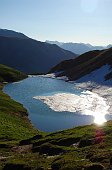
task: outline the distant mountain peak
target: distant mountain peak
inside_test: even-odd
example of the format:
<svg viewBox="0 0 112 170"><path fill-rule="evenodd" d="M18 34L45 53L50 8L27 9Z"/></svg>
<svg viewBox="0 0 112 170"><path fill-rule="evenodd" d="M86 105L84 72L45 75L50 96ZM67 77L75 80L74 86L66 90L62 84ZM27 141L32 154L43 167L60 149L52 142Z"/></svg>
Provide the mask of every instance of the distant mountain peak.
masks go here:
<svg viewBox="0 0 112 170"><path fill-rule="evenodd" d="M59 46L60 46L65 42L53 41L46 40L45 42L51 44L55 44Z"/></svg>
<svg viewBox="0 0 112 170"><path fill-rule="evenodd" d="M12 37L17 38L28 39L28 37L22 33L20 32L12 31L14 30L2 29L0 27L0 36L7 37Z"/></svg>

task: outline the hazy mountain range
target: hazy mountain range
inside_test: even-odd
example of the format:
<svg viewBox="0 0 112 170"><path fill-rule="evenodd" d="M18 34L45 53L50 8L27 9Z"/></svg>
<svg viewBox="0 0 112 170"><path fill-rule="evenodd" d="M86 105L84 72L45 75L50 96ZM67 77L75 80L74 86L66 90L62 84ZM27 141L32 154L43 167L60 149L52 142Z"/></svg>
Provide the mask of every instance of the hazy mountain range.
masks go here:
<svg viewBox="0 0 112 170"><path fill-rule="evenodd" d="M11 30L5 30L1 29L0 32L0 63L14 68L29 74L40 73L45 73L47 72L53 67L60 62L64 60L73 58L77 56L73 53L63 49L56 45L49 44L44 42L42 42L29 38L25 35L21 33L16 32Z"/></svg>
<svg viewBox="0 0 112 170"><path fill-rule="evenodd" d="M78 43L69 42L67 43L55 41L52 41L46 40L46 42L51 44L55 44L62 48L66 50L68 50L74 53L79 54L79 55L89 51L96 50L101 50L112 47L112 45L104 46L94 46L90 44Z"/></svg>

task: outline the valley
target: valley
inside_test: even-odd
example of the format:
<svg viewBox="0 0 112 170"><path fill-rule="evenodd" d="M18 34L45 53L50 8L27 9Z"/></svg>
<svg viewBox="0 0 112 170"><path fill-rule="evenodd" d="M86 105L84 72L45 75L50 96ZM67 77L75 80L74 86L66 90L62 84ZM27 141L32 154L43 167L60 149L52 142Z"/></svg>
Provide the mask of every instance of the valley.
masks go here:
<svg viewBox="0 0 112 170"><path fill-rule="evenodd" d="M112 170L112 16L112 0L31 0L1 0L0 3L0 170Z"/></svg>
<svg viewBox="0 0 112 170"><path fill-rule="evenodd" d="M1 59L0 70L0 170L49 170L47 169L56 170L100 170L111 169L112 165L112 118L111 114L112 108L112 86L111 82L112 76L111 77L112 59L112 48L100 51L98 50L88 52L77 57L71 58L63 61L48 71L49 74L35 76L31 75L29 76L25 73L34 73L30 70L21 72L9 67L4 64ZM14 37L12 41L16 42L16 38L19 42L25 41L33 41L29 39L19 38L20 39ZM5 49L2 59L7 57ZM10 59L10 64L13 64L14 59ZM26 66L27 66L27 63L22 63ZM38 74L37 68L35 74ZM11 37L0 38L3 39ZM54 49L52 53L55 53ZM14 47L13 43L12 47Z"/></svg>

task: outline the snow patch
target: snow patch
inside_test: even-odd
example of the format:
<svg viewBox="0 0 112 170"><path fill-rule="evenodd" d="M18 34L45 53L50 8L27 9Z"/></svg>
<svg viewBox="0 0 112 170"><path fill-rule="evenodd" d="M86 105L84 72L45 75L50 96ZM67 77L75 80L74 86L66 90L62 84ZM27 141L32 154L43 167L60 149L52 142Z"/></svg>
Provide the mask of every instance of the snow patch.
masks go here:
<svg viewBox="0 0 112 170"><path fill-rule="evenodd" d="M105 81L105 76L109 73L110 69L110 66L109 65L105 65L100 68L92 72L91 73L84 76L76 81L78 83L91 81L94 82L101 84L107 81Z"/></svg>

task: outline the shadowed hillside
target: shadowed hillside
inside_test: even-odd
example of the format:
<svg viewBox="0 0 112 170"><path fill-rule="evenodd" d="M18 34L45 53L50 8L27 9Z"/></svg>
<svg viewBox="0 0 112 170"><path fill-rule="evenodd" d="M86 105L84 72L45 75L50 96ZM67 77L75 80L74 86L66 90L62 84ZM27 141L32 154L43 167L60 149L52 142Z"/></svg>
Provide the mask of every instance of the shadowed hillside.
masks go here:
<svg viewBox="0 0 112 170"><path fill-rule="evenodd" d="M52 69L51 72L61 72L59 71L63 72L57 75L59 76L66 76L71 80L76 80L102 67L102 66L109 65L107 66L111 68L112 66L112 48L109 49L100 51L94 51L88 52L82 55L81 55L75 59L69 60L64 61L59 64ZM112 77L112 72L108 70L108 71L105 75L105 79L111 79Z"/></svg>
<svg viewBox="0 0 112 170"><path fill-rule="evenodd" d="M28 77L27 76L27 75L18 71L4 65L1 65L0 63L0 82L12 82L21 80Z"/></svg>
<svg viewBox="0 0 112 170"><path fill-rule="evenodd" d="M3 64L7 65L14 68L26 73L30 74L37 73L44 73L48 72L51 68L60 62L64 60L74 58L75 54L73 53L62 49L56 45L53 45L42 42L37 41L29 38L27 39L18 38L10 37L6 37L0 36L0 63Z"/></svg>

